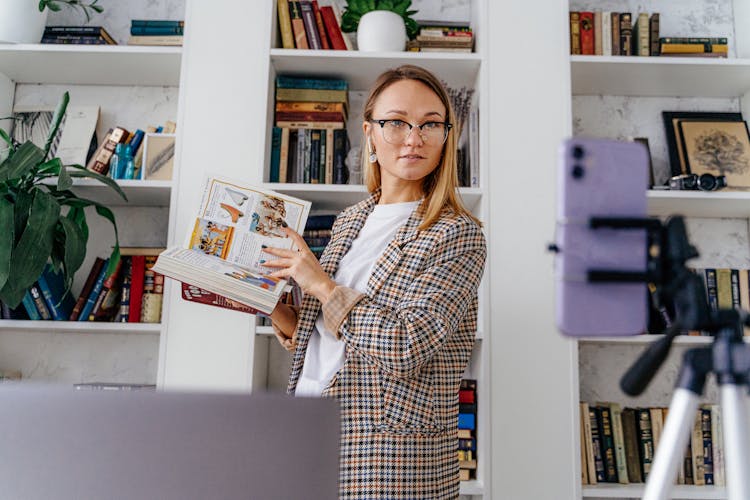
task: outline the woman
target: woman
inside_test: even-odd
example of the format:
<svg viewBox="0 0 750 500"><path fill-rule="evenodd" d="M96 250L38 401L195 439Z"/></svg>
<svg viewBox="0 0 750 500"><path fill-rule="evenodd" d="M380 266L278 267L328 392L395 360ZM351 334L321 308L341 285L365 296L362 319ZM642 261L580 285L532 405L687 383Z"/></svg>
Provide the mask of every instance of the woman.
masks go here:
<svg viewBox="0 0 750 500"><path fill-rule="evenodd" d="M478 221L464 208L457 197L456 136L451 130L453 117L446 92L436 77L420 67L404 66L383 73L373 87L365 104L363 129L367 150L365 165L369 198L341 212L333 227L332 238L319 263L298 233L284 228L299 250L267 249L276 258L264 264L275 269L269 276L295 279L305 294L299 311L280 303L270 315L278 338L294 354L288 389L289 394L334 397L341 403L341 436L339 486L340 498L457 498L459 489L457 450L458 387L474 345L477 319L477 290L484 268L487 247Z"/></svg>

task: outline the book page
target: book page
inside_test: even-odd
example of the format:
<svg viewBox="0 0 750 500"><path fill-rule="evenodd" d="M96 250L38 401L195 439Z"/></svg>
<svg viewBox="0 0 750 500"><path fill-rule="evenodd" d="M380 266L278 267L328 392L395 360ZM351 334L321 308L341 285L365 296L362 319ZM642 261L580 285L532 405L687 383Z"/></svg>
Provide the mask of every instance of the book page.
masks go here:
<svg viewBox="0 0 750 500"><path fill-rule="evenodd" d="M236 181L211 176L206 179L203 196L195 222L188 239L187 248L215 256L253 271L262 272L259 260L268 260L276 258L262 251L262 245L280 248L292 248L292 240L286 237L282 230L282 221L301 235L310 207L310 203L293 197L247 185L243 185Z"/></svg>

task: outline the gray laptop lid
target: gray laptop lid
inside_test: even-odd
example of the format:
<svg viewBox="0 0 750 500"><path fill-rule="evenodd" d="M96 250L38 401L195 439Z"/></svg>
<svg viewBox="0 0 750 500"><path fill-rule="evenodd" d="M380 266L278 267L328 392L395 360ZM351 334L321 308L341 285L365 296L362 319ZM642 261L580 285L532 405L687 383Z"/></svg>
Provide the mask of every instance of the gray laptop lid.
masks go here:
<svg viewBox="0 0 750 500"><path fill-rule="evenodd" d="M0 497L21 500L52 499L162 499L166 500L247 499L337 499L339 425L338 404L331 400L264 394L253 395L140 391L76 391L72 389L2 384L0 391Z"/></svg>

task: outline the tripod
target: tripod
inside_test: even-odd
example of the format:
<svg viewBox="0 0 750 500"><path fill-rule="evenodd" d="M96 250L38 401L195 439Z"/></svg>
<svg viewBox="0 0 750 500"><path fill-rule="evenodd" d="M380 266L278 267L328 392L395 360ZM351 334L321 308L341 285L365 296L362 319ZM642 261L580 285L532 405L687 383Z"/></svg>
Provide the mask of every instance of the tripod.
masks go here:
<svg viewBox="0 0 750 500"><path fill-rule="evenodd" d="M690 349L685 354L661 439L648 476L643 500L667 500L688 442L707 376L715 373L720 389L720 398L727 489L729 500L750 500L750 432L745 394L750 386L750 346L743 342L743 325L750 325L749 314L734 309L710 310L706 297L703 280L685 267L685 261L698 256L697 250L688 243L683 218L674 216L664 225L654 219L593 218L590 227L607 227L619 229L647 228L649 236L649 259L645 274L603 270L589 270L588 281L649 281L658 287L655 298L658 303L672 306L666 316L674 316L675 321L667 330L663 338L651 344L624 375L620 382L621 390L634 397L643 391L667 356L674 338L684 329L704 330L713 334L714 340L710 346Z"/></svg>

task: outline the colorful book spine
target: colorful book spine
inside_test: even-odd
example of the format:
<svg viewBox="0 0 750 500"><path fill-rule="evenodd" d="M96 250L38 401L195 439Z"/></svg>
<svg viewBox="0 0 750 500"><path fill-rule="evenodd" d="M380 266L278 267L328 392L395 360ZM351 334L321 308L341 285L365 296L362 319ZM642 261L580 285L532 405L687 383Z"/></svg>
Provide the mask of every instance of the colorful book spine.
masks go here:
<svg viewBox="0 0 750 500"><path fill-rule="evenodd" d="M78 318L78 321L88 321L91 313L99 297L106 275L109 259L106 259L104 264L95 281L90 293L89 294Z"/></svg>
<svg viewBox="0 0 750 500"><path fill-rule="evenodd" d="M347 48L343 34L337 21L332 7L328 6L323 6L320 8L326 32L330 39L331 46L333 50L347 50Z"/></svg>
<svg viewBox="0 0 750 500"><path fill-rule="evenodd" d="M182 26L131 26L130 30L130 34L136 36L148 36L152 35L156 36L179 35L184 35L184 30Z"/></svg>
<svg viewBox="0 0 750 500"><path fill-rule="evenodd" d="M63 321L68 320L75 304L69 289L66 289L62 272L56 274L49 263L39 278L37 282L53 320L58 321Z"/></svg>
<svg viewBox="0 0 750 500"><path fill-rule="evenodd" d="M272 131L271 152L271 156L269 172L269 182L279 182L281 149L281 135L282 129L279 127L273 127Z"/></svg>
<svg viewBox="0 0 750 500"><path fill-rule="evenodd" d="M287 76L277 76L275 83L277 89L283 88L286 89L308 89L331 90L348 90L348 82L344 79L328 79Z"/></svg>
<svg viewBox="0 0 750 500"><path fill-rule="evenodd" d="M320 39L321 47L324 50L330 50L331 48L329 40L326 33L324 24L320 10L317 0L312 0L311 3L312 7L318 35Z"/></svg>
<svg viewBox="0 0 750 500"><path fill-rule="evenodd" d="M117 314L115 318L115 322L125 323L128 322L130 301L130 297L132 274L132 257L128 256L123 258L122 283L121 288L120 301Z"/></svg>
<svg viewBox="0 0 750 500"><path fill-rule="evenodd" d="M29 291L36 307L42 320L48 320L52 319L52 315L44 299L40 287L39 289L38 283L35 283L29 287Z"/></svg>
<svg viewBox="0 0 750 500"><path fill-rule="evenodd" d="M306 0L300 0L299 3L304 27L310 49L318 50L322 49L322 46L319 34L317 30L317 25L311 3Z"/></svg>
<svg viewBox="0 0 750 500"><path fill-rule="evenodd" d="M24 295L22 299L22 304L28 315L30 320L41 320L42 318L37 308L29 290L27 290Z"/></svg>
<svg viewBox="0 0 750 500"><path fill-rule="evenodd" d="M143 290L145 273L145 255L133 255L131 261L131 281L130 302L128 322L132 323L136 323L140 322Z"/></svg>
<svg viewBox="0 0 750 500"><path fill-rule="evenodd" d="M279 22L279 27L283 49L291 49L295 48L290 16L289 9L288 0L277 0L277 15Z"/></svg>
<svg viewBox="0 0 750 500"><path fill-rule="evenodd" d="M300 2L297 0L288 0L291 26L294 35L295 47L298 49L309 49L307 37L300 7Z"/></svg>

